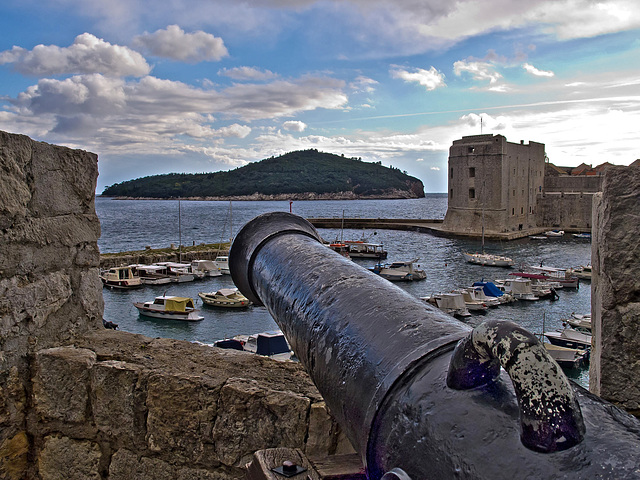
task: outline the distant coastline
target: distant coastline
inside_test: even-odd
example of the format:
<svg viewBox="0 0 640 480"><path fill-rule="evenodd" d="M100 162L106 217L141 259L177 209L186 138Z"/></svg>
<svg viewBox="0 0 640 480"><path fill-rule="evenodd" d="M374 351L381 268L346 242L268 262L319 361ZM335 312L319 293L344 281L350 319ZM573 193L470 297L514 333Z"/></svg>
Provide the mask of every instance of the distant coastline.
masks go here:
<svg viewBox="0 0 640 480"><path fill-rule="evenodd" d="M391 190L382 194L368 195L358 195L353 192L314 193L314 192L282 194L265 194L255 193L251 195L231 196L182 197L178 197L182 200L199 201L303 201L326 200L382 200L415 199L422 198L407 190ZM109 198L117 200L176 200L177 197L166 198L115 196L97 195L102 198ZM424 196L438 196L447 195L446 193L428 193Z"/></svg>

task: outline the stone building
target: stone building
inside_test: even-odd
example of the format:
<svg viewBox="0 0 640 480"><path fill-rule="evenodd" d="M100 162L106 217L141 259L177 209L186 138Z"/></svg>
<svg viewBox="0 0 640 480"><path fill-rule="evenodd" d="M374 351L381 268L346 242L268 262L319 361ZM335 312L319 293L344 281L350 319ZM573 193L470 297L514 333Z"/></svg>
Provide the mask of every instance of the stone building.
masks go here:
<svg viewBox="0 0 640 480"><path fill-rule="evenodd" d="M533 142L510 143L501 135L485 134L464 137L455 141L450 148L448 177L449 189L448 207L443 226L444 230L467 234L480 234L483 226L486 233L502 233L526 231L537 226L538 221L536 199L543 187L545 164L545 144Z"/></svg>

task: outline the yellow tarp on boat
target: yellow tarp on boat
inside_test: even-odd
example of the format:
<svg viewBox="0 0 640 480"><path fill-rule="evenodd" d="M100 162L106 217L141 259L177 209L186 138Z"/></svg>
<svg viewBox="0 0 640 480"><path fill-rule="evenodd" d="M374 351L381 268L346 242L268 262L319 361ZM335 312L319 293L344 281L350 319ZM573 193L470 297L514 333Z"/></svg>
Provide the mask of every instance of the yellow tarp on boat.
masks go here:
<svg viewBox="0 0 640 480"><path fill-rule="evenodd" d="M165 310L170 311L185 312L187 308L195 308L194 304L192 299L187 297L173 297L171 298L167 298L165 302Z"/></svg>

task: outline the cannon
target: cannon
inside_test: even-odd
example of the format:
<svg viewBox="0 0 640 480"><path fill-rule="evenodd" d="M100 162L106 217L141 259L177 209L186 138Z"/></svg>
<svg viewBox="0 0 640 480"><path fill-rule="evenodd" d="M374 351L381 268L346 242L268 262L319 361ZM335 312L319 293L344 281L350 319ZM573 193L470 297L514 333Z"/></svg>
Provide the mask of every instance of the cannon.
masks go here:
<svg viewBox="0 0 640 480"><path fill-rule="evenodd" d="M276 321L362 460L368 479L424 479L575 478L640 478L640 421L568 380L534 335L512 322L485 322L474 329L422 301L324 246L316 229L303 218L284 212L262 214L245 225L234 240L230 253L230 269L235 285L255 304L265 306Z"/></svg>

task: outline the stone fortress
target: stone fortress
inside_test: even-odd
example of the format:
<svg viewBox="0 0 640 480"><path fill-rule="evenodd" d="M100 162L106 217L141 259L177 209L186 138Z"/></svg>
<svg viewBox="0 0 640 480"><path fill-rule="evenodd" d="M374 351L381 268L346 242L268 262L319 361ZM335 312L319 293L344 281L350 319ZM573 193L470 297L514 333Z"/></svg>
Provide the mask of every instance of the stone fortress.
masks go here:
<svg viewBox="0 0 640 480"><path fill-rule="evenodd" d="M516 238L555 228L573 232L590 232L592 225L592 197L602 189L603 173L610 164L605 163L595 168L583 164L576 168L558 167L548 162L544 144L531 141L527 144L508 142L503 135L484 134L464 137L454 141L450 148L448 170L448 210L442 226L443 230L458 234L480 235L483 227L486 235L499 235L509 238Z"/></svg>
<svg viewBox="0 0 640 480"><path fill-rule="evenodd" d="M308 457L352 453L353 449L327 410L321 397L302 366L171 339L152 338L104 329L102 325L103 304L97 241L101 231L94 204L98 160L96 154L36 142L25 136L0 132L0 371L0 480L73 480L171 480L237 479L246 477L245 465L257 450L274 447L298 448ZM640 412L640 336L638 332L640 281L636 273L640 260L638 208L640 201L640 168L609 167L594 205L594 220L592 305L595 333L591 372L591 391L628 410ZM509 223L511 229L525 224L527 197L507 202L506 195L514 190L514 182L493 201L507 212L491 214L508 218L520 205L522 218ZM476 177L469 177L470 164L452 175L468 175L460 184L467 197L482 187L480 168L476 166ZM535 170L534 162L527 159L527 169Z"/></svg>

